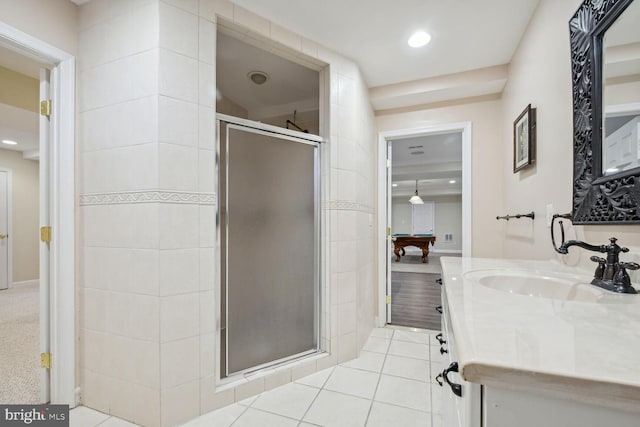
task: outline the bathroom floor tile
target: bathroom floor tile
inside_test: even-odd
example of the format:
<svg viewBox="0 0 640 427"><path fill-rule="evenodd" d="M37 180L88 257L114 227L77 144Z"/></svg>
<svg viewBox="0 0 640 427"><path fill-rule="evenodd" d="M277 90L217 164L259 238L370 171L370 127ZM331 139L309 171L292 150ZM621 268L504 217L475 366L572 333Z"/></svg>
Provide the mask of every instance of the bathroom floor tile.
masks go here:
<svg viewBox="0 0 640 427"><path fill-rule="evenodd" d="M71 410L69 414L70 422L70 427L81 427L96 426L110 418L108 414L103 413L84 406L80 406Z"/></svg>
<svg viewBox="0 0 640 427"><path fill-rule="evenodd" d="M208 427L212 426L221 427L230 427L248 408L240 404L234 404L206 414L187 423L182 427Z"/></svg>
<svg viewBox="0 0 640 427"><path fill-rule="evenodd" d="M375 337L387 339L391 339L394 334L394 329L386 328L374 328L372 331L370 336Z"/></svg>
<svg viewBox="0 0 640 427"><path fill-rule="evenodd" d="M301 384L292 383L287 385L276 388L260 395L251 408L257 409L292 418L301 419L304 415L319 392L319 389Z"/></svg>
<svg viewBox="0 0 640 427"><path fill-rule="evenodd" d="M391 340L389 339L380 338L371 336L367 341L362 350L373 352L382 353L387 353Z"/></svg>
<svg viewBox="0 0 640 427"><path fill-rule="evenodd" d="M111 417L102 423L98 425L101 427L141 427L136 424L129 422L119 418L113 417Z"/></svg>
<svg viewBox="0 0 640 427"><path fill-rule="evenodd" d="M385 375L382 375L375 397L375 401L379 401L426 412L430 411L430 396L429 384L425 382L402 378Z"/></svg>
<svg viewBox="0 0 640 427"><path fill-rule="evenodd" d="M370 400L342 394L326 390L322 390L302 421L326 427L359 427L364 426L371 403Z"/></svg>
<svg viewBox="0 0 640 427"><path fill-rule="evenodd" d="M361 352L358 358L345 363L341 365L345 367L364 370L375 372L381 372L385 358L385 354L366 351L361 351Z"/></svg>
<svg viewBox="0 0 640 427"><path fill-rule="evenodd" d="M374 401L367 422L367 427L386 427L391 426L414 427L429 427L431 424L431 414L411 409Z"/></svg>
<svg viewBox="0 0 640 427"><path fill-rule="evenodd" d="M420 359L429 360L429 345L425 344L403 341L397 341L395 340L391 342L388 354Z"/></svg>
<svg viewBox="0 0 640 427"><path fill-rule="evenodd" d="M238 404L249 407L252 406L258 397L257 395L255 396L254 396L241 400Z"/></svg>
<svg viewBox="0 0 640 427"><path fill-rule="evenodd" d="M428 382L430 379L430 366L429 361L393 355L389 354L386 359L383 370L384 374L423 381Z"/></svg>
<svg viewBox="0 0 640 427"><path fill-rule="evenodd" d="M300 421L288 418L251 408L248 408L233 424L234 427L297 427Z"/></svg>
<svg viewBox="0 0 640 427"><path fill-rule="evenodd" d="M316 373L306 377L301 378L295 381L297 383L306 385L318 388L322 388L333 371L335 369L333 368L328 368Z"/></svg>
<svg viewBox="0 0 640 427"><path fill-rule="evenodd" d="M370 399L373 398L380 374L366 371L338 366L332 373L324 387L325 389L351 395Z"/></svg>
<svg viewBox="0 0 640 427"><path fill-rule="evenodd" d="M426 333L396 330L393 336L393 341L405 341L424 344L429 344L430 335Z"/></svg>

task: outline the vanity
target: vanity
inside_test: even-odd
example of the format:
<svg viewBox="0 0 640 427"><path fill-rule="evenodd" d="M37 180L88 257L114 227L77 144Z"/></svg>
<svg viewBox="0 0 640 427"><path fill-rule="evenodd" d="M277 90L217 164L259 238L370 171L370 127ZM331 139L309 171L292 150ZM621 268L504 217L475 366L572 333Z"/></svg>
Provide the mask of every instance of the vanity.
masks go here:
<svg viewBox="0 0 640 427"><path fill-rule="evenodd" d="M443 395L443 425L450 427L570 427L637 427L640 423L640 295L618 294L590 285L591 276L553 261L531 261L443 257L441 261L443 269L443 333L439 337L443 350L443 372L436 378L445 391Z"/></svg>

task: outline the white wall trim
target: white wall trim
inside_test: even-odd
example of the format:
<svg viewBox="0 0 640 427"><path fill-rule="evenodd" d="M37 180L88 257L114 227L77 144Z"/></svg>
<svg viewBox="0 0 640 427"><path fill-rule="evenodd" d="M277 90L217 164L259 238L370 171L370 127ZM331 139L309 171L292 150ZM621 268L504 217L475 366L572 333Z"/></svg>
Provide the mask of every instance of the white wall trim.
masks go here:
<svg viewBox="0 0 640 427"><path fill-rule="evenodd" d="M462 254L463 252L464 251L460 250L442 249L438 250L433 249L429 251L430 253L439 254Z"/></svg>
<svg viewBox="0 0 640 427"><path fill-rule="evenodd" d="M52 157L50 222L53 232L51 247L51 299L50 303L51 309L50 329L53 360L51 371L51 403L76 406L75 390L76 386L75 369L75 339L76 335L75 324L75 57L33 36L0 22L0 43L22 54L53 65L51 76L53 113L51 120L52 137L51 150Z"/></svg>
<svg viewBox="0 0 640 427"><path fill-rule="evenodd" d="M8 234L7 243L8 258L7 261L7 286L12 288L13 278L13 221L13 186L12 181L13 177L13 173L12 169L6 168L0 168L0 171L7 173L7 236Z"/></svg>
<svg viewBox="0 0 640 427"><path fill-rule="evenodd" d="M387 143L389 140L422 136L434 133L462 131L462 231L463 239L462 256L471 256L472 244L472 150L472 122L461 122L447 124L379 132L378 137L378 235L378 299L379 303L378 312L378 326L384 326L386 322L386 314L387 248L386 230L387 224L387 204L388 200L386 176Z"/></svg>
<svg viewBox="0 0 640 427"><path fill-rule="evenodd" d="M37 285L39 284L39 280L37 279L33 279L35 280L28 280L16 282L12 282L10 286L11 287L17 287L29 285Z"/></svg>

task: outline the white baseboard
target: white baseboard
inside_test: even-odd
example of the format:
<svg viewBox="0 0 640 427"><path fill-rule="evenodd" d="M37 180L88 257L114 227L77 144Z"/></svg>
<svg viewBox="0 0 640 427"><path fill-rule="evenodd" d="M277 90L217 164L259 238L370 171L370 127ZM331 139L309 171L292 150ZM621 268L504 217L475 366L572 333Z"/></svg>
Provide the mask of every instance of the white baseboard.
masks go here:
<svg viewBox="0 0 640 427"><path fill-rule="evenodd" d="M456 250L442 249L438 250L434 249L429 251L431 252L429 253L433 253L452 254L462 254L462 250Z"/></svg>
<svg viewBox="0 0 640 427"><path fill-rule="evenodd" d="M39 284L39 280L37 279L33 280L28 280L24 281L14 282L11 284L10 288L27 285L37 285Z"/></svg>

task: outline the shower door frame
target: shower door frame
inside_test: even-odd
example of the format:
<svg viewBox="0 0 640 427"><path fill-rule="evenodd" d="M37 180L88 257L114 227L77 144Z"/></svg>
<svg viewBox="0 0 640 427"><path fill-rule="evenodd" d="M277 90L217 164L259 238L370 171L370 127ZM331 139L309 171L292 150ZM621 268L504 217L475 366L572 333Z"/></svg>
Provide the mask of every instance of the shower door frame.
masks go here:
<svg viewBox="0 0 640 427"><path fill-rule="evenodd" d="M226 309L225 330L225 364L223 373L221 363L222 320L221 311L221 292L222 286L227 287L225 305L228 305L228 236L225 240L227 246L226 250L226 274L223 278L220 268L216 275L216 355L217 377L219 385L232 382L256 372L266 369L271 369L291 361L296 361L306 357L315 355L324 351L324 343L322 329L324 322L321 286L323 282L322 271L322 243L321 239L322 231L321 194L321 172L322 168L321 143L325 140L320 136L301 132L223 114L216 113L216 189L216 265L221 268L221 232L228 233L229 219L228 189L229 132L225 132L225 142L226 147L225 166L226 182L225 195L227 197L224 230L221 223L221 143L221 128L224 122L228 129L234 129L262 135L280 138L295 143L301 143L314 147L314 249L315 253L314 262L314 318L315 348L282 358L232 373L228 372L229 352L228 341L228 321L229 313Z"/></svg>

